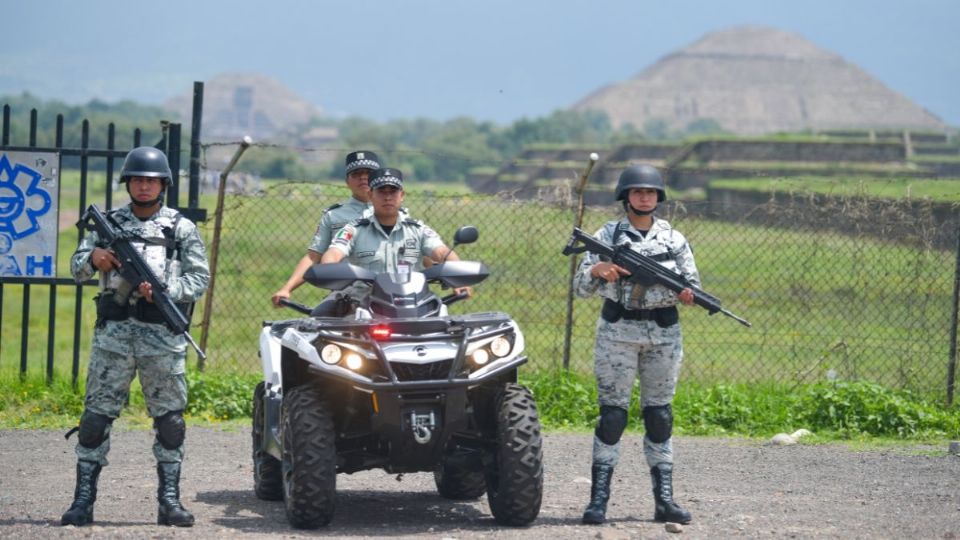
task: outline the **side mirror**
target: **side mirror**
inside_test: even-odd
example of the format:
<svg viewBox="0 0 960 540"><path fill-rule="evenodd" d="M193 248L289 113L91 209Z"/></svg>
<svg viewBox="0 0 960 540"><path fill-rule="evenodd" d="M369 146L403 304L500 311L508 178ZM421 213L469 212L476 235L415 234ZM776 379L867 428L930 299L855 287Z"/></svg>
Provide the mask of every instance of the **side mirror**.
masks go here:
<svg viewBox="0 0 960 540"><path fill-rule="evenodd" d="M476 227L469 225L463 226L457 229L454 236L454 246L461 244L467 244L476 242L479 236L479 233Z"/></svg>
<svg viewBox="0 0 960 540"><path fill-rule="evenodd" d="M450 250L440 263L444 263L449 255L458 245L476 242L479 236L479 233L476 227L469 225L459 227L455 232L453 246L450 247Z"/></svg>

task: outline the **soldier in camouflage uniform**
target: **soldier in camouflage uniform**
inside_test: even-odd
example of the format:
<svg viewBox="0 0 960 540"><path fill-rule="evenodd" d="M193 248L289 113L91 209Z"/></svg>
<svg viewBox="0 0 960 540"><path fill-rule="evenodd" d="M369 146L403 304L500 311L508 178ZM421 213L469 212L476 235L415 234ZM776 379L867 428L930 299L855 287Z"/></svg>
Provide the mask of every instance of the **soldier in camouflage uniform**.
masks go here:
<svg viewBox="0 0 960 540"><path fill-rule="evenodd" d="M345 159L346 183L352 194L351 198L343 202L332 205L324 211L312 241L305 255L298 263L285 285L272 296L272 302L277 307L281 307L280 300L289 298L292 292L304 283L303 274L314 264L319 263L323 254L329 246L332 239L343 226L361 217L369 209L370 190L368 185L370 173L381 167L379 158L374 152L363 150L349 153ZM314 315L333 315L337 310L336 295L331 295L315 309Z"/></svg>
<svg viewBox="0 0 960 540"><path fill-rule="evenodd" d="M693 291L689 287L677 294L659 284L627 281L628 270L588 253L579 267L576 277L576 291L582 297L597 294L605 299L597 327L594 353L600 415L594 436L591 499L582 520L586 524L604 523L613 470L619 460L621 436L628 422L628 412L634 378L640 379L640 401L645 427L644 452L652 477L656 521L688 523L692 517L674 501L672 495L673 462L671 436L673 419L671 405L682 360L682 338L676 302L693 305ZM607 222L595 235L599 240L614 245L627 245L633 250L653 258L667 268L679 272L695 286L701 285L691 249L684 236L667 222L652 215L658 204L666 199L664 183L658 169L649 165L634 165L624 170L619 178L615 197L622 202L627 215L620 220Z"/></svg>
<svg viewBox="0 0 960 540"><path fill-rule="evenodd" d="M186 339L168 329L153 301L153 292L149 283L128 283L116 270L121 263L112 251L101 246L97 234L91 231L81 242L71 259L71 272L77 282L84 282L100 271L100 293L97 298L97 317L88 369L84 410L78 428L78 443L75 449L78 460L74 501L60 521L65 525L84 525L92 522L99 474L108 461L111 425L127 402L131 382L138 371L147 409L154 420L155 439L153 447L159 481L158 496L158 525L192 526L194 518L180 503L179 483L186 425L183 416L187 401L187 386L185 376ZM133 243L154 272L167 286L170 297L184 311L204 293L209 281L209 270L204 244L195 225L176 211L163 205L163 197L172 175L165 155L154 147L139 147L127 154L120 176L131 198L131 204L109 212L108 216L121 229L134 235Z"/></svg>
<svg viewBox="0 0 960 540"><path fill-rule="evenodd" d="M424 267L424 260L459 260L457 254L449 249L435 231L421 221L410 218L401 206L404 196L402 171L391 168L381 168L372 174L369 182L373 207L372 212L342 228L334 238L321 261L326 264L339 262L345 258L351 263L377 273L421 271ZM369 290L368 286L354 288L352 292L355 301L360 302ZM469 292L468 287L457 291Z"/></svg>

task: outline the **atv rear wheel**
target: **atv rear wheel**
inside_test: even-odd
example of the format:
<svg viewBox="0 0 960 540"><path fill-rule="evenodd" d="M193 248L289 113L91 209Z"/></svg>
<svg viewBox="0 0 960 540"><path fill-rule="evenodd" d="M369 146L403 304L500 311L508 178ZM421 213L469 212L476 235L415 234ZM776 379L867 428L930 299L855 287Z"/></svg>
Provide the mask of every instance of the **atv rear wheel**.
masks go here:
<svg viewBox="0 0 960 540"><path fill-rule="evenodd" d="M445 498L455 500L471 500L479 498L485 491L485 480L483 471L474 471L466 468L455 466L445 462L441 462L434 471L435 483L439 494Z"/></svg>
<svg viewBox="0 0 960 540"><path fill-rule="evenodd" d="M486 470L486 486L490 508L495 520L502 525L523 526L532 522L538 515L542 500L543 478L541 430L535 401L529 390L518 384L509 383L503 387L496 400L497 428L497 448L493 462Z"/></svg>
<svg viewBox="0 0 960 540"><path fill-rule="evenodd" d="M282 428L283 447L282 454L283 487L288 521L293 527L309 529L327 525L332 519L335 507L336 487L336 455L334 422L330 410L317 391L309 387L296 387L284 396Z"/></svg>
<svg viewBox="0 0 960 540"><path fill-rule="evenodd" d="M283 492L281 462L262 449L265 430L265 383L261 382L256 386L253 397L252 436L252 451L254 486L256 496L261 499L275 501L283 499Z"/></svg>

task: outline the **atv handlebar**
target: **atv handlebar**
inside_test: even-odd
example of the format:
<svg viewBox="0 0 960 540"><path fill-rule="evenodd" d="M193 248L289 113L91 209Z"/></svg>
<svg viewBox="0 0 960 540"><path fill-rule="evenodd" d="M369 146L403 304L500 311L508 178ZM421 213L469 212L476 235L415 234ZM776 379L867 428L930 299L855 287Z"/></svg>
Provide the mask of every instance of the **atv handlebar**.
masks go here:
<svg viewBox="0 0 960 540"><path fill-rule="evenodd" d="M445 296L441 298L441 302L445 305L449 305L468 298L470 297L470 293L466 291L460 291L462 292L453 293Z"/></svg>
<svg viewBox="0 0 960 540"><path fill-rule="evenodd" d="M293 309L304 314L309 315L312 313L312 308L301 303L296 302L285 298L281 298L278 302L282 305Z"/></svg>

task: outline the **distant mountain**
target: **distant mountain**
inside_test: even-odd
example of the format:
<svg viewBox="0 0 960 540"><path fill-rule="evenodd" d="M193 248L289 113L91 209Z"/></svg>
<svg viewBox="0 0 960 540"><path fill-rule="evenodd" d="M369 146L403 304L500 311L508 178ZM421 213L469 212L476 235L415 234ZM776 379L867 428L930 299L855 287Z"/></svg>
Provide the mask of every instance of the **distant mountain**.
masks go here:
<svg viewBox="0 0 960 540"><path fill-rule="evenodd" d="M573 105L574 110L596 109L606 112L616 127L629 123L642 130L651 123L665 124L671 130L683 130L695 122L713 121L727 131L744 135L808 130L865 129L905 129L942 131L947 128L942 120L886 86L855 65L797 35L770 28L748 26L728 29L708 34L692 45L665 56L630 80L601 88Z"/></svg>
<svg viewBox="0 0 960 540"><path fill-rule="evenodd" d="M202 129L205 141L226 140L237 140L244 135L249 135L259 141L268 140L292 130L322 115L322 111L273 79L257 74L226 73L219 75L204 83L204 95ZM172 98L165 103L165 108L175 112L188 122L192 114L193 94L192 90Z"/></svg>

